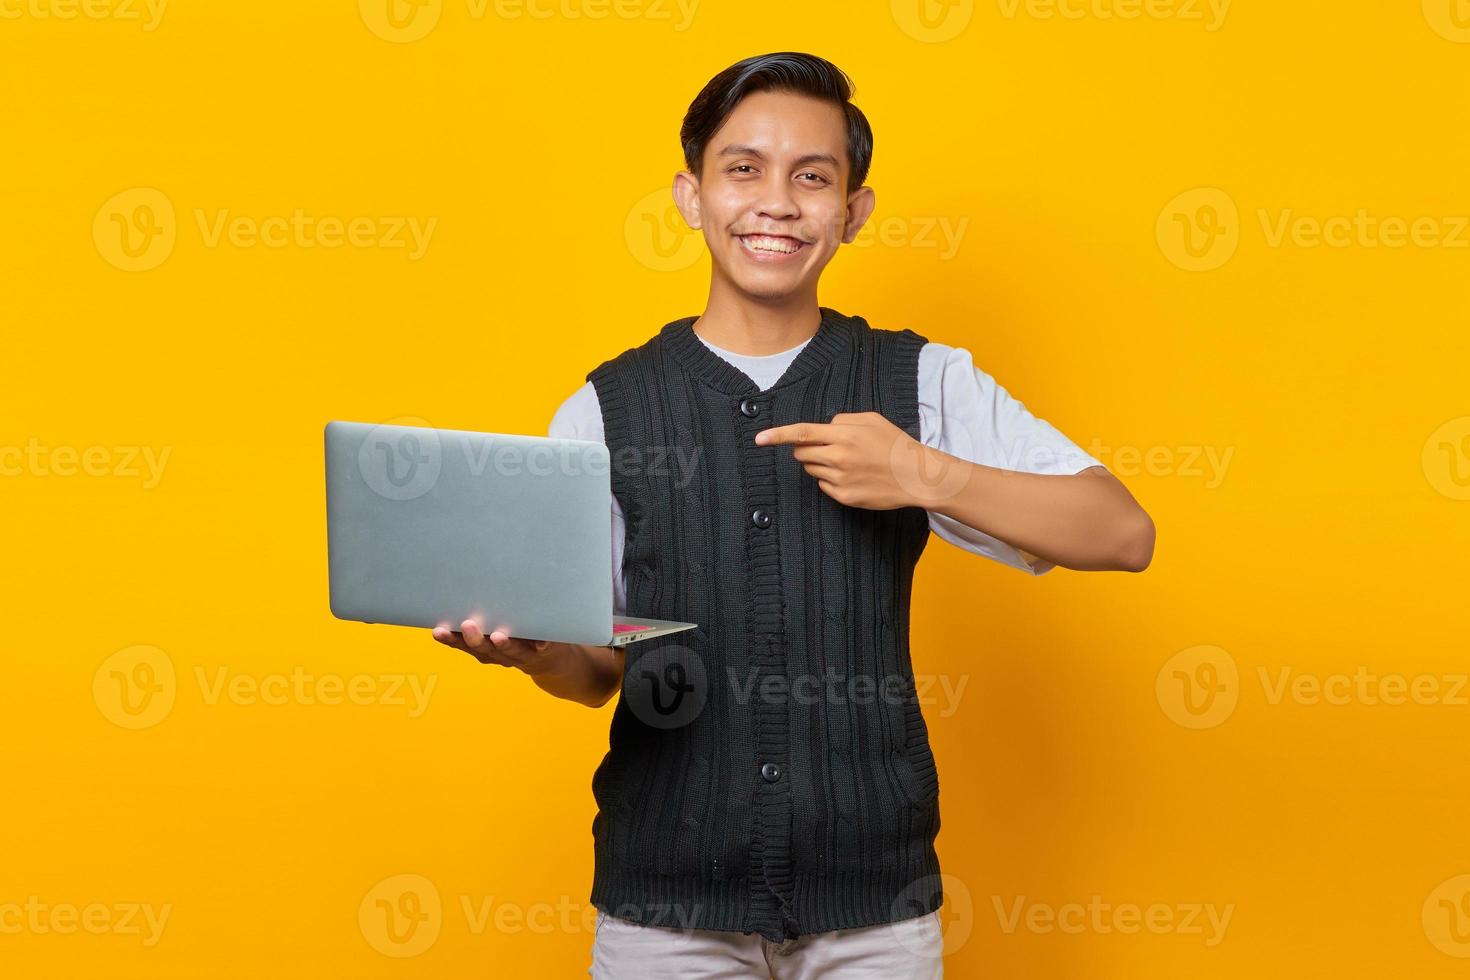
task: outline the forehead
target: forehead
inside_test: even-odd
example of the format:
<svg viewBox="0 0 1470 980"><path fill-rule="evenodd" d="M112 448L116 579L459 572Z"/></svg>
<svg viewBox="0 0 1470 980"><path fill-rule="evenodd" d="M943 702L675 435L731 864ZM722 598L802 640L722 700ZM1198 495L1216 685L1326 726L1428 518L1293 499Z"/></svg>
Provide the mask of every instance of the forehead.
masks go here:
<svg viewBox="0 0 1470 980"><path fill-rule="evenodd" d="M710 140L705 152L710 159L717 159L724 148L733 144L747 145L776 160L789 159L813 153L829 153L846 164L846 121L842 110L836 104L796 93L764 91L750 94L740 102Z"/></svg>

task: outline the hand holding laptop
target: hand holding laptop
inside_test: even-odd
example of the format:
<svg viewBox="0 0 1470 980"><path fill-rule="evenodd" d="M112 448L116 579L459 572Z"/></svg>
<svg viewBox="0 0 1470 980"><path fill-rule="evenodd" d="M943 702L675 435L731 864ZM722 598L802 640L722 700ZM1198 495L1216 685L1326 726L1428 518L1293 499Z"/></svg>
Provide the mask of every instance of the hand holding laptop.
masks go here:
<svg viewBox="0 0 1470 980"><path fill-rule="evenodd" d="M486 635L475 620L467 619L462 622L460 630L452 631L444 626L435 626L432 631L434 639L446 645L470 654L483 664L497 664L520 669L527 673L535 673L547 666L547 653L552 641L527 639L507 636L505 632L497 630Z"/></svg>

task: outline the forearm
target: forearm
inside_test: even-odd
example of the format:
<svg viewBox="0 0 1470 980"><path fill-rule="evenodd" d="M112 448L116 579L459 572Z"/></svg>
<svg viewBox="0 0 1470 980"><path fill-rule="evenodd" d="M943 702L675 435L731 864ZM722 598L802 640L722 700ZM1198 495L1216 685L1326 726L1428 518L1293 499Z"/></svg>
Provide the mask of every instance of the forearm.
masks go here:
<svg viewBox="0 0 1470 980"><path fill-rule="evenodd" d="M1073 475L1047 475L1016 472L972 463L925 446L927 472L951 472L954 467L966 468L966 479L939 481L947 495L921 505L1057 565L1077 570L1144 570L1151 560L1155 535L1153 522L1120 482L1104 469L1092 468Z"/></svg>
<svg viewBox="0 0 1470 980"><path fill-rule="evenodd" d="M624 656L621 650L611 647L561 643L551 643L535 670L525 671L537 685L552 696L594 707L604 705L621 686Z"/></svg>

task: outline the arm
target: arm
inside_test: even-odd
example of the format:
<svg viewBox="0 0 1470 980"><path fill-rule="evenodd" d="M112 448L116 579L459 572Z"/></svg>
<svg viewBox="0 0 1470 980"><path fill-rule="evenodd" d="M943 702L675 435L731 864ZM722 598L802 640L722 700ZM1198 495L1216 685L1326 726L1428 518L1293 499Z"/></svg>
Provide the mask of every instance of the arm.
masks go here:
<svg viewBox="0 0 1470 980"><path fill-rule="evenodd" d="M963 549L1039 576L1059 564L1079 570L1114 569L1142 570L1150 562L1153 524L1104 466L1046 420L1038 417L974 362L967 349L928 342L920 352L918 370L919 443L938 451L917 459L921 481L916 488L928 504L933 532ZM979 476L1005 476L1006 482L992 486L1015 491L983 494L970 485ZM918 448L905 439L894 447L901 452L918 452ZM1088 515L1079 528L1072 516L1078 506ZM1122 541L1131 525L1140 540ZM913 461L895 457L894 465L903 469ZM957 461L982 465L981 474ZM1054 527L1050 535L1037 518Z"/></svg>
<svg viewBox="0 0 1470 980"><path fill-rule="evenodd" d="M523 668L537 686L553 696L570 700L595 708L606 704L621 687L625 660L625 648L557 643L550 643L546 651L549 660L539 669Z"/></svg>
<svg viewBox="0 0 1470 980"><path fill-rule="evenodd" d="M554 697L593 707L604 706L621 687L625 658L624 648L560 643L511 637L498 630L486 636L478 623L467 619L456 632L443 625L433 630L434 639L474 656L480 663L515 667L530 677L536 685ZM548 436L603 442L601 415L595 389L590 381L580 386L556 411L548 429ZM617 501L613 498L613 574L618 577L622 528ZM620 579L615 578L614 603L618 604Z"/></svg>
<svg viewBox="0 0 1470 980"><path fill-rule="evenodd" d="M1079 570L1143 570L1151 562L1155 533L1152 521L1118 480L1100 466L1070 475L1034 474L975 464L921 444L876 412L838 413L829 424L799 423L765 430L754 437L759 445L793 444L793 454L828 496L848 506L881 509L915 506L940 513L1054 563Z"/></svg>
<svg viewBox="0 0 1470 980"><path fill-rule="evenodd" d="M512 637L500 631L485 635L474 620L465 620L457 632L440 625L433 630L433 637L440 642L470 654L482 663L514 667L526 674L543 690L555 697L594 707L603 706L621 687L626 652L620 648L561 643Z"/></svg>
<svg viewBox="0 0 1470 980"><path fill-rule="evenodd" d="M1155 524L1120 481L1103 467L1091 467L1073 475L1043 475L995 468L969 462L914 442L903 455L912 456L916 473L960 473L943 477L938 484L953 491L941 499L924 502L922 491L910 494L910 505L926 507L1017 547L1028 561L1039 557L1073 570L1108 570L1143 571L1151 562L1155 540ZM922 487L920 480L906 481Z"/></svg>

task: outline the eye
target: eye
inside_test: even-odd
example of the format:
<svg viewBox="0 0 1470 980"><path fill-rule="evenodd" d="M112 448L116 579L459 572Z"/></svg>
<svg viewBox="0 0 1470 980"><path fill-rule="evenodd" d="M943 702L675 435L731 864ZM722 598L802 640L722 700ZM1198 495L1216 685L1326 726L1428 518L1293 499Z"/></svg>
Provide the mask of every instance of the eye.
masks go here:
<svg viewBox="0 0 1470 980"><path fill-rule="evenodd" d="M828 183L827 179L821 175L814 172L805 172L799 176L813 176L823 183ZM810 182L809 180L804 182Z"/></svg>
<svg viewBox="0 0 1470 980"><path fill-rule="evenodd" d="M731 168L730 172L735 172L740 170L743 168L748 170L751 169L750 165L745 164L741 164Z"/></svg>

